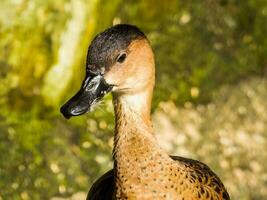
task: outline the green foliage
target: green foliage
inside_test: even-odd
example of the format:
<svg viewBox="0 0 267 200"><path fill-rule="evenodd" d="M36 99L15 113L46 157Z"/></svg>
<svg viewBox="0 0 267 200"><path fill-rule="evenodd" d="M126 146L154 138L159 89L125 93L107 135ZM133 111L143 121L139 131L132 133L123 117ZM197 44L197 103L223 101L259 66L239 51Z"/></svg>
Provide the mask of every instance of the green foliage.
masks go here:
<svg viewBox="0 0 267 200"><path fill-rule="evenodd" d="M91 183L106 170L112 167L111 152L113 141L113 110L110 96L106 98L104 104L88 115L66 121L59 114L59 106L77 90L84 75L84 66L88 45L96 33L117 22L135 24L146 33L154 49L157 67L157 80L154 103L155 112L161 109L162 102L169 101L176 106L193 104L198 105L209 103L214 93L222 86L236 83L245 78L257 75L266 76L267 56L267 2L263 0L250 0L242 2L236 0L198 1L171 0L167 2L156 0L139 1L77 0L32 0L2 0L0 8L0 147L0 199L49 199L55 196L68 197L79 191L87 191ZM199 150L200 143L189 142L187 147L195 152L192 157L201 157ZM259 199L263 197L241 191L236 191L244 194L243 199ZM216 137L209 134L203 140L218 142ZM219 170L218 163L207 161ZM209 127L205 127L202 133L209 133ZM241 187L253 189L252 185L248 184ZM243 165L241 161L237 161L237 166ZM179 123L173 120L174 125Z"/></svg>
<svg viewBox="0 0 267 200"><path fill-rule="evenodd" d="M42 118L43 114L34 109L28 112L10 113L2 109L0 113L8 113L8 116L1 115L0 132L1 130L0 139L0 170L0 193L3 198L7 197L11 199L48 199L52 196L57 195L68 195L81 190L87 191L88 187L88 181L92 182L94 177L103 173L109 168L111 168L110 157L111 147L112 143L110 142L113 128L111 120L113 120L110 100L109 108L102 108L109 111L104 112L101 110L94 112L88 120L84 117L72 120L70 126L66 126L66 121L53 117ZM94 118L103 119L99 122ZM88 128L83 125L88 123Z"/></svg>
<svg viewBox="0 0 267 200"><path fill-rule="evenodd" d="M260 0L240 2L235 0L231 1L176 1L172 0L167 3L159 0L141 1L137 4L135 0L123 6L118 16L124 22L137 24L145 31L152 42L155 52L157 67L157 71L156 102L170 99L179 104L189 101L197 103L209 101L213 91L223 84L233 83L243 78L253 74L262 74L266 66L266 62L267 40L265 36L267 32L267 25L266 2ZM192 95L190 91L196 86L200 91L198 96Z"/></svg>

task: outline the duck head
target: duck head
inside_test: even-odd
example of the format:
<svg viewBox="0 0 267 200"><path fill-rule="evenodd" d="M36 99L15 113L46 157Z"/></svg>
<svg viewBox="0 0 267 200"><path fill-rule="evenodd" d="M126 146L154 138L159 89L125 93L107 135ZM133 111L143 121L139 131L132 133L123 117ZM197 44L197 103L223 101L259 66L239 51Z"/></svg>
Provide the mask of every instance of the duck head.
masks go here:
<svg viewBox="0 0 267 200"><path fill-rule="evenodd" d="M125 95L139 92L148 87L153 88L154 84L154 62L153 53L146 37L143 32L139 30L136 26L124 24L120 24L110 28L99 34L93 39L87 53L86 73L85 78L79 91L59 109L66 119L72 116L81 115L89 111L92 106L103 98L107 93L112 92L117 95Z"/></svg>

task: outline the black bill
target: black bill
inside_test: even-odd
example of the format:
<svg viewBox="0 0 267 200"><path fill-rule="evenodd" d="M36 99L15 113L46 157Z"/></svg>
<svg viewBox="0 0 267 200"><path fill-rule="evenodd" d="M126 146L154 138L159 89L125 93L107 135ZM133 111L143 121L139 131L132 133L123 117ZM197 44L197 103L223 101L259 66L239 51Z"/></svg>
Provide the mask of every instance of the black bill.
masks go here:
<svg viewBox="0 0 267 200"><path fill-rule="evenodd" d="M91 106L103 98L105 94L111 91L112 87L112 86L107 84L105 80L101 74L87 74L85 79L79 91L68 101L60 108L61 113L63 114L65 118L69 119L70 117L75 116L81 115L85 113L90 110Z"/></svg>

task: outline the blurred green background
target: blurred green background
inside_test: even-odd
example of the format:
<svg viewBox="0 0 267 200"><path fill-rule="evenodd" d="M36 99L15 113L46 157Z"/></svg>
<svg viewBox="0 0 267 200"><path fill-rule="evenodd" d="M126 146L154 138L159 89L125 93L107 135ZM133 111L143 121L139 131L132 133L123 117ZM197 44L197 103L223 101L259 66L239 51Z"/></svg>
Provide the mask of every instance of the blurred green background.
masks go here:
<svg viewBox="0 0 267 200"><path fill-rule="evenodd" d="M59 108L79 87L85 71L85 59L88 46L95 34L114 24L121 23L128 23L137 25L146 33L152 44L156 56L157 80L153 105L153 118L156 133L162 147L169 153L193 158L205 162L221 177L233 200L267 200L267 30L267 0L207 0L197 1L171 0L167 1L155 0L138 1L134 0L125 1L119 0L1 0L0 7L0 200L53 199L84 199L92 182L112 166L111 156L114 121L111 95L93 113L66 121L59 113Z"/></svg>

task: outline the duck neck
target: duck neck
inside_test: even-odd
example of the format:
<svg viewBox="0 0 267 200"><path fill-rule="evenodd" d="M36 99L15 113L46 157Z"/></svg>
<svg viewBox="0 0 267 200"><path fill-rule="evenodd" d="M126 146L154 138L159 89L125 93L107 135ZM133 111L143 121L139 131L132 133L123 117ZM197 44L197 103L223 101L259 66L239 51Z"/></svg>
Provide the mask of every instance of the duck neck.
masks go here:
<svg viewBox="0 0 267 200"><path fill-rule="evenodd" d="M146 125L151 127L151 117L150 115L151 109L152 91L147 89L146 91L143 91L135 93L117 95L113 95L114 108L116 120L116 131L118 131L117 128L121 127L119 122L122 120L123 121L127 120L127 119L131 120L131 124L135 122L132 121L141 120Z"/></svg>
<svg viewBox="0 0 267 200"><path fill-rule="evenodd" d="M153 131L150 114L151 106L152 91L146 90L148 91L143 91L139 93L127 94L117 95L113 95L114 108L115 114L115 131L114 154L119 150L119 146L125 143L129 139L133 137L143 138L144 137L154 138Z"/></svg>
<svg viewBox="0 0 267 200"><path fill-rule="evenodd" d="M151 97L152 91L150 90L144 92L135 94L127 95L114 96L114 105L116 121L114 143L114 165L115 175L116 193L117 197L121 197L121 195L130 195L122 188L131 188L136 191L144 186L144 178L148 176L149 173L153 173L153 168L156 174L159 169L154 168L157 166L153 162L158 162L162 159L166 159L168 155L164 153L158 145L154 136L150 117Z"/></svg>

